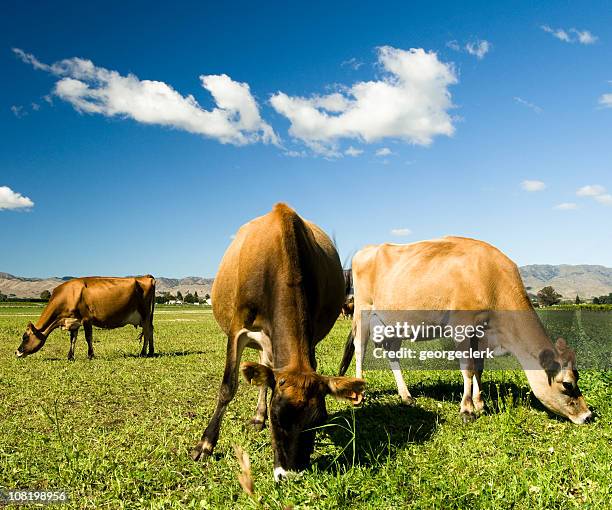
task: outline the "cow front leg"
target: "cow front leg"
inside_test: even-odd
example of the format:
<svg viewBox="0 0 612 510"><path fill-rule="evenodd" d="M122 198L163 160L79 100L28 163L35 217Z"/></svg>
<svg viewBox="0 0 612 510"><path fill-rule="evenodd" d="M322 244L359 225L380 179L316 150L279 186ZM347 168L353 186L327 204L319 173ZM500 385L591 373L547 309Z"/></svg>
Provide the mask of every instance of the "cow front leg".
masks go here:
<svg viewBox="0 0 612 510"><path fill-rule="evenodd" d="M91 324L87 323L83 324L83 325L85 336L87 342L88 348L88 356L89 360L94 358L93 339L93 328Z"/></svg>
<svg viewBox="0 0 612 510"><path fill-rule="evenodd" d="M218 438L222 420L228 405L235 395L238 382L238 371L241 354L248 339L243 331L237 334L228 336L225 368L217 402L216 408L212 417L200 440L191 452L191 457L196 461L204 457L211 455L216 445Z"/></svg>
<svg viewBox="0 0 612 510"><path fill-rule="evenodd" d="M406 405L411 406L415 405L416 401L411 395L404 380L401 369L400 364L397 360L389 358L389 364L394 376L400 397L402 401L402 404Z"/></svg>
<svg viewBox="0 0 612 510"><path fill-rule="evenodd" d="M254 416L251 421L251 425L255 430L259 431L263 430L267 416L267 400L268 388L265 384L259 387L258 401ZM260 364L271 367L272 363L272 359L266 352L262 350L259 357Z"/></svg>
<svg viewBox="0 0 612 510"><path fill-rule="evenodd" d="M78 328L75 328L70 330L70 346L67 358L70 361L74 361L75 357L74 355L75 347L76 342L78 334Z"/></svg>

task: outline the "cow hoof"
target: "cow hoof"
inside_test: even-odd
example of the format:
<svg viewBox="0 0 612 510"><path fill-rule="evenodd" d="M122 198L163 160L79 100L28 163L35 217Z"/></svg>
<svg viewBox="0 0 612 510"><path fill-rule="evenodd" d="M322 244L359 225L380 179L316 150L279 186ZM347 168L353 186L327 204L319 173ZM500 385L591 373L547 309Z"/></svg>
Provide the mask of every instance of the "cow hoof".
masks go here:
<svg viewBox="0 0 612 510"><path fill-rule="evenodd" d="M194 461L198 461L203 460L211 455L212 451L206 447L203 441L200 441L193 449L191 452L191 457Z"/></svg>
<svg viewBox="0 0 612 510"><path fill-rule="evenodd" d="M91 360L95 359L95 357L92 353L91 355L88 355L88 359Z"/></svg>
<svg viewBox="0 0 612 510"><path fill-rule="evenodd" d="M68 356L67 360L73 362L75 361L75 357L73 356Z"/></svg>
<svg viewBox="0 0 612 510"><path fill-rule="evenodd" d="M412 407L416 406L416 399L411 396L404 398L402 398L402 405Z"/></svg>
<svg viewBox="0 0 612 510"><path fill-rule="evenodd" d="M472 413L466 412L462 412L461 415L463 423L466 424L472 422L476 419L476 415Z"/></svg>
<svg viewBox="0 0 612 510"><path fill-rule="evenodd" d="M262 431L265 427L265 422L261 420L255 419L251 419L250 422L251 427L256 431Z"/></svg>
<svg viewBox="0 0 612 510"><path fill-rule="evenodd" d="M147 357L147 354L145 352L141 352L139 356L139 357L143 358Z"/></svg>

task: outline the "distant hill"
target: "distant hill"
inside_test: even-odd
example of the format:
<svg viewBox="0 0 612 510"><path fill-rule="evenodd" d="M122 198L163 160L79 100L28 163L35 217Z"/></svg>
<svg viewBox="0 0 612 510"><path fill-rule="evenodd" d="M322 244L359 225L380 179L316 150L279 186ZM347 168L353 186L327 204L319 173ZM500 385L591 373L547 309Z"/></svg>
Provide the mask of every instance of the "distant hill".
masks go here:
<svg viewBox="0 0 612 510"><path fill-rule="evenodd" d="M608 295L612 290L612 268L596 265L527 265L520 268L521 276L526 287L531 287L534 294L543 287L551 286L565 298L574 298L577 294L582 298L591 298L595 296Z"/></svg>
<svg viewBox="0 0 612 510"><path fill-rule="evenodd" d="M577 294L582 298L591 298L595 296L606 295L612 292L612 268L596 265L528 265L519 268L525 286L531 288L528 292L535 293L542 288L549 285L553 287L566 298L574 298ZM72 278L68 276L42 279L38 278L17 277L7 273L0 272L0 293L21 298L38 298L44 290L52 290L58 285ZM158 295L167 292L175 294L179 291L184 295L188 292L197 292L200 297L211 293L213 278L189 277L179 279L160 277L156 277L157 284L156 291Z"/></svg>
<svg viewBox="0 0 612 510"><path fill-rule="evenodd" d="M47 290L51 291L57 286L73 278L71 277L52 277L43 279L37 278L28 278L15 276L4 272L0 272L0 293L9 296L13 296L19 298L38 298L43 291ZM190 292L192 293L197 292L200 297L204 297L205 294L210 294L213 281L211 278L189 277L178 279L160 277L156 277L156 294L160 294L169 292L175 295L179 291L184 295Z"/></svg>

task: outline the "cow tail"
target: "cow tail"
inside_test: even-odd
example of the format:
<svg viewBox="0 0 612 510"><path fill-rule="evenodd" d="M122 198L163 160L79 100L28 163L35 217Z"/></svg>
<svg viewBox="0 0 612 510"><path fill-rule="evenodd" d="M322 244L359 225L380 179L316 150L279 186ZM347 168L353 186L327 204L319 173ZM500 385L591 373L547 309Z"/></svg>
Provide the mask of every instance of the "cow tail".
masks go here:
<svg viewBox="0 0 612 510"><path fill-rule="evenodd" d="M353 329L351 328L348 335L345 345L343 357L339 369L339 375L341 376L345 375L348 369L355 352L354 339Z"/></svg>
<svg viewBox="0 0 612 510"><path fill-rule="evenodd" d="M152 281L152 295L150 307L150 323L151 329L153 332L153 320L155 304L156 290L156 283L155 279L151 275Z"/></svg>

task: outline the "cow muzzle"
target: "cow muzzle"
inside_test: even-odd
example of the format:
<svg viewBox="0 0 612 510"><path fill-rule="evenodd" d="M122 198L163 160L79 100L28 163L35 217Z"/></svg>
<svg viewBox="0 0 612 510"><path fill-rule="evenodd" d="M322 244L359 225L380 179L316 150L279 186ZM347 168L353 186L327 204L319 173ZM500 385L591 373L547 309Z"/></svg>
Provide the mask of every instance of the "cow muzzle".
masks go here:
<svg viewBox="0 0 612 510"><path fill-rule="evenodd" d="M570 419L573 423L578 424L585 424L591 422L593 417L593 413L589 410L587 410L587 411L580 415L576 417L571 417Z"/></svg>

